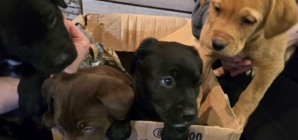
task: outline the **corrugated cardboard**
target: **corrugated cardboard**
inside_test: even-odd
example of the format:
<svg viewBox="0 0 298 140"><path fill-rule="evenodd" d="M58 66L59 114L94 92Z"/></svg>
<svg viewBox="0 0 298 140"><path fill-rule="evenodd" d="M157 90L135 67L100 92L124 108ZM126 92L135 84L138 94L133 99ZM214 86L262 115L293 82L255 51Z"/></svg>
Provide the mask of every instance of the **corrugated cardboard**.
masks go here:
<svg viewBox="0 0 298 140"><path fill-rule="evenodd" d="M179 18L155 16L141 15L113 14L89 14L84 17L85 21L78 20L84 18L82 17L78 17L75 22L78 21L82 24L85 24L85 30L90 33L92 33L92 40L95 42L101 42L105 44L105 48L109 48L118 51L124 51L133 52L144 38L149 37L154 37L160 40L169 41L174 41L189 45L195 46L199 51L204 62L204 60L199 43L197 43L191 33L191 20L186 18ZM242 132L238 124L226 98L212 70L211 71L204 73L208 75L204 91L208 93L206 99L200 108L198 116L199 122L209 125L193 125L190 127L189 140L238 140ZM159 122L143 121L132 121L133 130L129 140L160 140L160 133L164 123ZM53 134L59 137L57 132L53 129ZM60 138L54 140L61 140L61 136Z"/></svg>
<svg viewBox="0 0 298 140"><path fill-rule="evenodd" d="M179 29L185 25L191 20L187 18L164 17L160 16L137 15L125 14L90 14L86 16L88 28L86 30L92 33L92 40L95 42L102 42L105 46L115 50L116 51L126 51L130 52L134 51L145 37L150 37L163 38L171 34Z"/></svg>

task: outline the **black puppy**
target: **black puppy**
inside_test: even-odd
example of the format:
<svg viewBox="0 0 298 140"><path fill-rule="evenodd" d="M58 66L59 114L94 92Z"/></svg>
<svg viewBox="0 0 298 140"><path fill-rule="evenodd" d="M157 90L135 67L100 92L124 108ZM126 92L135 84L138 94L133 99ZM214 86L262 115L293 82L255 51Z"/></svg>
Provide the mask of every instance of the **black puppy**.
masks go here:
<svg viewBox="0 0 298 140"><path fill-rule="evenodd" d="M132 108L131 115L132 120L147 120L164 122L164 127L162 131L162 140L186 140L188 137L189 126L196 122L198 109L196 100L199 92L199 86L201 82L202 61L197 51L194 47L186 46L176 42L165 42L159 41L153 38L146 38L140 45L136 51L132 62L131 71L134 77L134 84L133 86L136 92L134 104Z"/></svg>
<svg viewBox="0 0 298 140"><path fill-rule="evenodd" d="M66 8L67 6L64 0L0 0L0 20L1 18L0 27L0 76L9 76L20 77L20 82L18 86L19 100L19 105L20 109L24 110L29 117L36 116L41 116L46 107L41 97L40 89L43 82L50 74L59 72L72 63L77 56L77 53L75 47L63 22L63 16L58 6Z"/></svg>

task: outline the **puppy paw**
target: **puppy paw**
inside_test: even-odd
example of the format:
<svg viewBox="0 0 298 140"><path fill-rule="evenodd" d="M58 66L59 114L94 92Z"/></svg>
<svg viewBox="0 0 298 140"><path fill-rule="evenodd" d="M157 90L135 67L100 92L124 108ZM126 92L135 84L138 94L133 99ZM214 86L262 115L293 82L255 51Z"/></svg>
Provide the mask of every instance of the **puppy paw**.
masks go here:
<svg viewBox="0 0 298 140"><path fill-rule="evenodd" d="M39 120L42 115L46 110L46 106L44 102L40 101L41 100L43 99L37 97L33 100L31 100L27 98L20 96L19 103L19 108L23 110L27 115L27 116L31 118L32 117L34 117ZM18 95L22 95L21 93Z"/></svg>
<svg viewBox="0 0 298 140"><path fill-rule="evenodd" d="M126 140L130 137L132 128L130 124L130 121L128 120L125 120L121 121L114 121L114 122L108 129L106 133L106 135L109 139L110 140Z"/></svg>
<svg viewBox="0 0 298 140"><path fill-rule="evenodd" d="M47 107L46 103L43 99L41 93L41 87L45 79L46 79L50 76L49 74L45 74L38 71L33 67L32 66L30 67L29 65L29 68L25 70L27 71L31 70L30 71L29 73L22 73L19 84L18 84L19 104L19 108L24 111L27 115L27 116L31 118L34 117L40 120L42 115L46 111L46 107Z"/></svg>
<svg viewBox="0 0 298 140"><path fill-rule="evenodd" d="M25 87L25 85L19 84L18 90L19 98L19 108L23 110L27 115L27 116L31 118L34 117L38 119L38 121L46 110L46 102L42 99L40 90L38 88L34 87Z"/></svg>

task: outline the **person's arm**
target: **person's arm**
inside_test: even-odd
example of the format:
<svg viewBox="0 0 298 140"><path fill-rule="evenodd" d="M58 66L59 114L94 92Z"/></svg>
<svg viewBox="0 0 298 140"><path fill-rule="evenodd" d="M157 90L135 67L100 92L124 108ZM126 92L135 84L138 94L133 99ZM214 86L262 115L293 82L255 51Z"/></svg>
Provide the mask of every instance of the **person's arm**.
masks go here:
<svg viewBox="0 0 298 140"><path fill-rule="evenodd" d="M0 77L0 110L0 114L2 114L18 108L18 100L19 98L17 92L17 88L19 81L19 79L10 77Z"/></svg>

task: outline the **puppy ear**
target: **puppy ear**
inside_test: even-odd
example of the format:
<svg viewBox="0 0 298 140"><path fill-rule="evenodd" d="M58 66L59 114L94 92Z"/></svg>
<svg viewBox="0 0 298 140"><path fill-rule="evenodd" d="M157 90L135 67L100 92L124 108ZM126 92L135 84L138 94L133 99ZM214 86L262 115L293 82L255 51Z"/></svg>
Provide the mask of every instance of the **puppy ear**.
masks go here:
<svg viewBox="0 0 298 140"><path fill-rule="evenodd" d="M55 124L55 119L54 114L55 116L54 104L57 98L66 93L68 93L71 91L71 87L73 83L73 79L75 79L80 76L78 73L74 74L70 74L62 72L57 74L51 78L46 79L43 83L42 87L41 88L42 95L44 99L45 100L46 100L48 107L47 111L43 114L43 120L42 120L46 127L50 127L49 128L57 126Z"/></svg>
<svg viewBox="0 0 298 140"><path fill-rule="evenodd" d="M53 110L47 110L43 115L42 121L45 126L49 128L51 128L55 127L54 118L54 114ZM52 98L51 100L53 100Z"/></svg>
<svg viewBox="0 0 298 140"><path fill-rule="evenodd" d="M64 0L52 0L55 4L63 8L67 8L68 5L66 4Z"/></svg>
<svg viewBox="0 0 298 140"><path fill-rule="evenodd" d="M114 78L100 77L99 76L100 83L100 87L98 87L97 95L96 95L98 100L107 108L109 113L113 118L117 120L124 120L130 110L134 97L134 93L131 87Z"/></svg>
<svg viewBox="0 0 298 140"><path fill-rule="evenodd" d="M150 48L154 46L158 46L159 42L157 39L153 38L147 38L145 39L144 39L135 52L131 63L131 67L130 70L132 74L133 74L138 66L142 63L146 56L147 56L153 52L149 50L151 49Z"/></svg>
<svg viewBox="0 0 298 140"><path fill-rule="evenodd" d="M282 33L288 30L298 22L298 11L296 3L294 0L269 0L270 2L270 6L269 10L265 24L265 38L267 39L273 37Z"/></svg>
<svg viewBox="0 0 298 140"><path fill-rule="evenodd" d="M54 79L50 78L49 78L45 80L42 86L42 95L47 104L48 108L48 109L43 115L43 120L42 120L45 125L45 126L50 127L50 128L55 126L54 122L54 118L53 101L54 91L53 91L55 88L55 84Z"/></svg>
<svg viewBox="0 0 298 140"><path fill-rule="evenodd" d="M140 49L143 49L151 47L155 45L155 46L160 42L155 38L146 38L146 40L145 38L139 46Z"/></svg>

